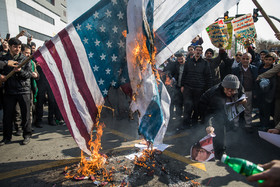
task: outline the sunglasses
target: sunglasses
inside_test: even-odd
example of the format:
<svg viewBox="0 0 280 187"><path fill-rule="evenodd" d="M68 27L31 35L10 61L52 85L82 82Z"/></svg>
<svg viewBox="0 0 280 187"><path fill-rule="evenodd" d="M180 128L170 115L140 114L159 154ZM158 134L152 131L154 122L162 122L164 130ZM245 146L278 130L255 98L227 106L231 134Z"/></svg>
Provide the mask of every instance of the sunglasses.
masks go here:
<svg viewBox="0 0 280 187"><path fill-rule="evenodd" d="M236 54L236 56L242 56L242 54Z"/></svg>

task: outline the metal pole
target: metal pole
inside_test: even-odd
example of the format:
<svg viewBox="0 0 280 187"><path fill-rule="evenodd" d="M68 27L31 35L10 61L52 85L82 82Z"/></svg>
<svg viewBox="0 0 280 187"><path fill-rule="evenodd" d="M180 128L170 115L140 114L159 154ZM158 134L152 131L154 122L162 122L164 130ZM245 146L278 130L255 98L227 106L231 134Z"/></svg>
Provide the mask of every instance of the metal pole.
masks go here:
<svg viewBox="0 0 280 187"><path fill-rule="evenodd" d="M235 55L237 52L237 40L235 36ZM238 15L238 11L239 1L237 4L236 15Z"/></svg>

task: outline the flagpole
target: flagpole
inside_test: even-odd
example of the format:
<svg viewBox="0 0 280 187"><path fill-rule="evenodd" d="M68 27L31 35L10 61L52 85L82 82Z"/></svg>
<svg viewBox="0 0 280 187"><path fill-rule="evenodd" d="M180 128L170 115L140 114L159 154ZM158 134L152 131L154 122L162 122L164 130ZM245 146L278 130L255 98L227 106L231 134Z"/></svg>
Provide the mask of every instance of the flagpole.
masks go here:
<svg viewBox="0 0 280 187"><path fill-rule="evenodd" d="M24 60L21 64L19 64L17 68L20 68L26 64L28 63L26 62L29 62L33 57L33 55L30 55L29 57ZM6 74L6 78L5 76L6 80L12 76L14 76L12 75L16 72L15 71L11 71L7 76ZM2 85L2 83L4 82L0 81L0 85Z"/></svg>
<svg viewBox="0 0 280 187"><path fill-rule="evenodd" d="M263 16L266 20L275 33L279 33L278 29L276 27L266 13L261 6L257 1L258 0L252 0L253 2L261 13L262 13Z"/></svg>

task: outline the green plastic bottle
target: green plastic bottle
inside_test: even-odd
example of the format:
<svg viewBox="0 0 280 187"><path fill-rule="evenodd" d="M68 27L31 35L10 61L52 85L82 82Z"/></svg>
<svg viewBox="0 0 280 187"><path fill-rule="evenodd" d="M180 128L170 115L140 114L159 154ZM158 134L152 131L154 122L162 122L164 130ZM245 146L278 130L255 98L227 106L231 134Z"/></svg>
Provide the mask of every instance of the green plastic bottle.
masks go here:
<svg viewBox="0 0 280 187"><path fill-rule="evenodd" d="M221 161L229 166L235 171L245 176L249 176L255 174L263 172L264 170L263 168L251 162L244 159L238 158L232 158L228 156L225 154L223 154L221 160ZM258 183L262 183L265 181L263 180L258 180Z"/></svg>

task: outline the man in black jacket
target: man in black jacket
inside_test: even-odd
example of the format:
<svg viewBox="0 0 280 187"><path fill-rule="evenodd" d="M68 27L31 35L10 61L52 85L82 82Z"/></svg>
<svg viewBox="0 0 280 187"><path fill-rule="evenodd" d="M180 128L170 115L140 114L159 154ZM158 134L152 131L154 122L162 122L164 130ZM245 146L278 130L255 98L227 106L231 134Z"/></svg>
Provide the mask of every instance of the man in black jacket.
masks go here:
<svg viewBox="0 0 280 187"><path fill-rule="evenodd" d="M222 62L222 59L225 59L227 55L224 49L222 48L219 49L219 55L213 59L214 53L213 49L209 48L205 51L205 60L209 63L211 75L212 77L212 84L213 86L221 82L221 79L220 66Z"/></svg>
<svg viewBox="0 0 280 187"><path fill-rule="evenodd" d="M225 77L221 83L216 85L212 87L203 94L200 99L199 107L201 111L201 115L202 115L207 119L213 117L212 122L212 126L214 127L216 136L213 140L213 144L216 158L220 159L225 150L225 145L226 127L234 124L233 120L229 121L225 108L226 102L231 102L235 101L241 97L245 97L245 92L237 76L230 74ZM246 99L243 99L240 104L246 103Z"/></svg>
<svg viewBox="0 0 280 187"><path fill-rule="evenodd" d="M183 93L184 107L184 124L188 125L197 123L198 118L199 114L198 107L200 97L207 89L211 87L212 83L211 73L210 70L209 63L204 60L201 56L203 52L203 50L202 46L196 46L195 49L194 57L188 60L185 64L181 82L181 92ZM192 123L191 120L191 116L193 110Z"/></svg>
<svg viewBox="0 0 280 187"><path fill-rule="evenodd" d="M23 67L19 68L14 68L7 66L3 68L1 80L5 81L4 88L5 92L4 96L3 111L3 139L0 143L0 146L11 142L12 136L13 125L12 124L13 116L15 112L15 107L17 102L19 103L21 112L22 120L21 124L23 131L23 138L24 136L23 145L29 144L31 135L30 110L30 91L31 89L30 84L30 80L32 73L31 64L27 62ZM20 63L24 61L26 57L21 53L21 41L15 38L11 38L9 41L9 53L8 53L0 58L0 64L4 62L8 63L12 61L15 61ZM13 76L8 79L7 80L5 76L9 74L12 70L15 72Z"/></svg>

